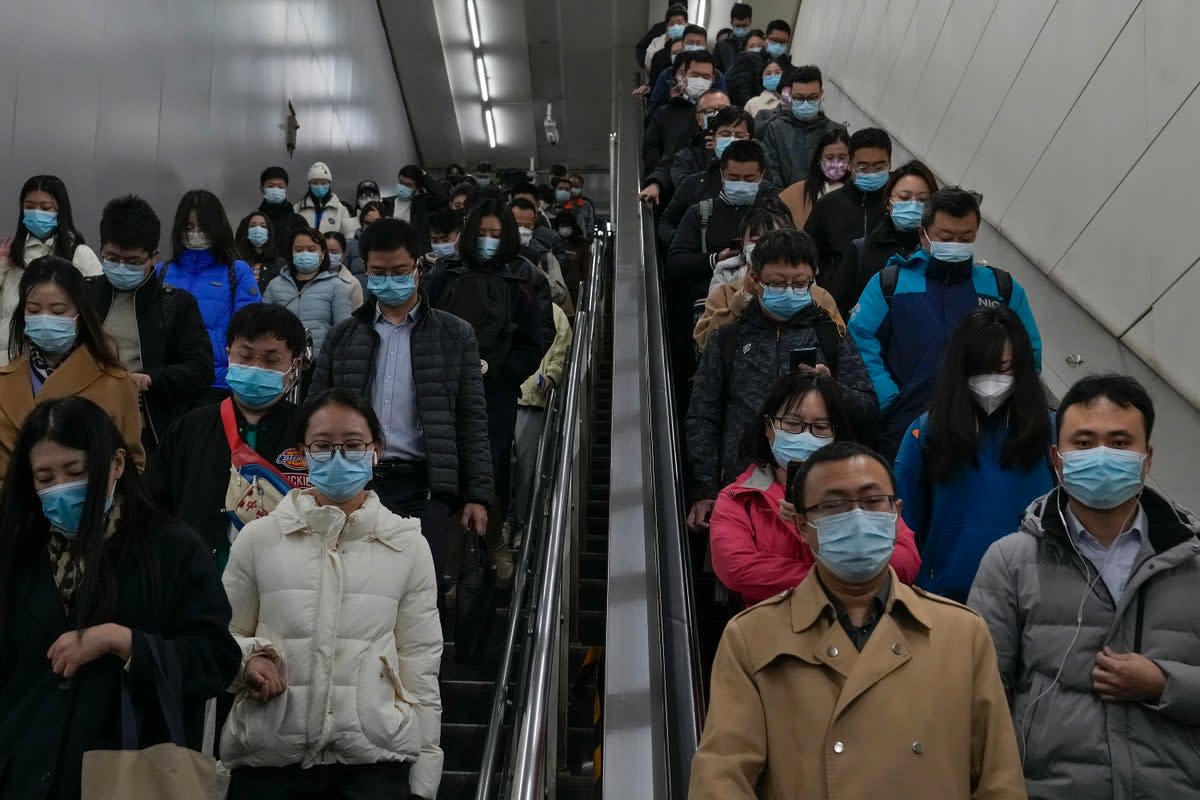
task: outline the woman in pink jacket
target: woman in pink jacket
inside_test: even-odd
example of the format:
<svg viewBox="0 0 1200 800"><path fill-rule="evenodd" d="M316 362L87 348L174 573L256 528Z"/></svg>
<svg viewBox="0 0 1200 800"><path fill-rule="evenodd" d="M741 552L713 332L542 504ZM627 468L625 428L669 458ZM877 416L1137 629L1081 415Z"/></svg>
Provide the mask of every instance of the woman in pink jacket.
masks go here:
<svg viewBox="0 0 1200 800"><path fill-rule="evenodd" d="M806 460L814 451L838 438L853 438L836 382L827 375L813 371L795 372L778 379L768 392L758 425L748 426L743 448L752 465L720 493L711 516L711 551L714 570L724 586L741 597L747 607L798 585L808 574L816 558L791 521L780 516L789 462ZM891 564L903 582L910 583L917 577L920 560L912 531L901 520Z"/></svg>

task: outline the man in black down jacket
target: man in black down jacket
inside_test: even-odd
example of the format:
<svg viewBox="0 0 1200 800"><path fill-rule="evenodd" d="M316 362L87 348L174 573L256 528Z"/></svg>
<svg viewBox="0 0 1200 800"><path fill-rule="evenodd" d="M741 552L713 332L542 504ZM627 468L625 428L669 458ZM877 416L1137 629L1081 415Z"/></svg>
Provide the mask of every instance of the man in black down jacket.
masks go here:
<svg viewBox="0 0 1200 800"><path fill-rule="evenodd" d="M189 293L163 284L155 273L154 265L160 234L160 220L145 199L131 195L111 200L104 209L100 225L101 244L100 252L105 274L85 281L85 297L104 322L104 330L117 342L120 359L138 385L144 423L142 438L147 455L153 454L159 440L182 415L192 408L197 398L206 393L214 378L212 346L195 298Z"/></svg>
<svg viewBox="0 0 1200 800"><path fill-rule="evenodd" d="M705 122L697 113L697 102L710 90L716 74L712 55L705 51L685 53L682 59L683 76L688 88L673 94L667 104L655 111L648 122L642 148L643 174L651 173L663 157L671 154L688 145L694 135L704 127Z"/></svg>
<svg viewBox="0 0 1200 800"><path fill-rule="evenodd" d="M761 78L768 56L779 59L786 75L790 72L792 66L788 52L791 39L791 26L783 20L772 20L766 30L767 45L763 52L742 52L727 77L729 90L732 102L736 105L743 106L763 91Z"/></svg>
<svg viewBox="0 0 1200 800"><path fill-rule="evenodd" d="M448 542L447 524L450 513L460 508L463 528L481 530L487 526L487 507L493 500L492 462L478 346L471 326L452 315L432 309L417 286L421 236L408 222L383 218L368 228L359 242L368 269L368 299L358 311L329 331L314 369L310 394L334 387L350 389L370 400L385 430L384 449L372 485L384 504L396 514L419 517L432 551L440 584L444 582Z"/></svg>
<svg viewBox="0 0 1200 800"><path fill-rule="evenodd" d="M406 220L416 227L422 236L422 253L427 252L429 243L429 218L432 213L442 208L448 207L450 198L447 192L439 181L416 165L410 165L400 168L395 195L384 197L381 202L383 216Z"/></svg>
<svg viewBox="0 0 1200 800"><path fill-rule="evenodd" d="M842 399L855 430L847 435L870 430L878 413L878 402L870 378L853 338L845 334L808 295L815 278L815 248L807 235L794 229L779 229L768 233L756 243L744 287L755 296L738 321L717 330L704 350L696 375L686 421L687 458L690 469L689 499L692 505L687 524L694 529L706 528L717 493L748 466L738 451L747 423L757 414L772 384L790 369L790 353L795 349L816 348L816 371L833 376L842 391Z"/></svg>

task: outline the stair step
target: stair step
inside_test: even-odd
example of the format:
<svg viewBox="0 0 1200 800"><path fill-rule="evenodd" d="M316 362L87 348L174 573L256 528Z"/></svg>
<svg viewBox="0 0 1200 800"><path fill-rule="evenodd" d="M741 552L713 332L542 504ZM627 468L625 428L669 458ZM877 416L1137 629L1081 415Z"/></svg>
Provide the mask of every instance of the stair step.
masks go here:
<svg viewBox="0 0 1200 800"><path fill-rule="evenodd" d="M579 613L579 635L581 644L603 646L606 638L606 612L581 609Z"/></svg>
<svg viewBox="0 0 1200 800"><path fill-rule="evenodd" d="M580 554L579 565L580 563L580 574L582 578L602 578L607 579L607 547L603 553L593 553L585 551Z"/></svg>
<svg viewBox="0 0 1200 800"><path fill-rule="evenodd" d="M486 724L489 720L495 689L495 681L471 680L442 680L441 685L441 694L443 709L442 722L472 724Z"/></svg>
<svg viewBox="0 0 1200 800"><path fill-rule="evenodd" d="M443 722L441 735L445 761L444 766L445 770L462 771L477 770L481 762L488 729L483 725L468 725ZM590 727L570 727L568 731L568 762L572 764L581 763L585 760L590 760L595 744L595 731ZM503 738L507 741L511 730L506 726Z"/></svg>
<svg viewBox="0 0 1200 800"><path fill-rule="evenodd" d="M579 580L579 603L582 610L605 612L607 607L607 579L585 579Z"/></svg>

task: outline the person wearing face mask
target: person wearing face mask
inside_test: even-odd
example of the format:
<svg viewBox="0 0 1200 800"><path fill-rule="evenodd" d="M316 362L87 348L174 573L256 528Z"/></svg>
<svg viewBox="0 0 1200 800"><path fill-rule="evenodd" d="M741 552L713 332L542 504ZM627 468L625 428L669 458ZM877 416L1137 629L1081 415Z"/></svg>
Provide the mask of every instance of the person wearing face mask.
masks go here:
<svg viewBox="0 0 1200 800"><path fill-rule="evenodd" d="M836 276L846 250L850 248L854 240L865 237L885 218L888 198L884 191L890 179L892 148L891 137L881 128L864 128L852 133L849 145L849 173L841 189L827 194L814 203L803 228L817 243L821 259L820 266L823 282L828 286L837 286L840 279Z"/></svg>
<svg viewBox="0 0 1200 800"><path fill-rule="evenodd" d="M691 505L687 523L692 530L705 530L718 492L745 470L749 462L739 450L747 425L762 406L768 388L781 376L796 369L832 376L840 389L841 403L855 432L870 432L878 407L869 377L852 338L844 334L826 310L813 302L815 248L808 236L794 229L772 230L756 242L742 286L753 297L737 321L717 330L703 352L694 379L685 426L690 475L688 490Z"/></svg>
<svg viewBox="0 0 1200 800"><path fill-rule="evenodd" d="M536 206L524 198L518 197L511 201L509 207L518 225L518 232L521 244L520 255L538 268L549 283L551 300L565 311L569 317L573 317L575 312L563 275L561 266L551 246L537 236L537 230L541 223L540 214ZM560 240L555 233L555 242Z"/></svg>
<svg viewBox="0 0 1200 800"><path fill-rule="evenodd" d="M821 138L832 129L845 126L826 118L820 107L823 96L823 75L818 67L809 65L793 68L785 79L791 95L790 114L775 114L761 126L757 135L767 152L775 171L776 187L784 188L807 178L815 151Z"/></svg>
<svg viewBox="0 0 1200 800"><path fill-rule="evenodd" d="M839 307L844 315L848 316L871 277L880 271L893 256L906 256L920 246L918 231L926 202L939 187L936 177L922 162L914 160L902 165L892 172L883 190L886 201L884 218L864 238L854 239L844 251L840 265L827 282L828 287L837 299Z"/></svg>
<svg viewBox="0 0 1200 800"><path fill-rule="evenodd" d="M275 225L263 211L254 211L240 221L235 232L235 251L238 258L250 265L261 292L286 265L286 261L278 256L276 248L276 234ZM289 218L285 218L285 227Z"/></svg>
<svg viewBox="0 0 1200 800"><path fill-rule="evenodd" d="M157 266L157 274L164 284L189 292L196 299L212 345L215 377L212 388L223 392L229 388L225 378L227 363L225 331L231 317L241 308L260 301L261 297L257 281L250 266L238 258L232 230L220 200L208 190L192 190L184 194L177 208L171 234L172 251L170 260Z"/></svg>
<svg viewBox="0 0 1200 800"><path fill-rule="evenodd" d="M654 24L634 46L635 60L639 70L650 70L654 56L662 49L670 50L671 42L681 42L688 23L688 10L686 5L672 2L668 5L663 21Z"/></svg>
<svg viewBox="0 0 1200 800"><path fill-rule="evenodd" d="M651 114L671 97L674 79L679 55L691 53L708 52L708 35L706 29L698 25L688 25L685 30L679 53L674 53L668 48L664 48L656 54L650 68L650 91L646 113ZM714 86L725 89L723 73L715 67L717 76L714 80Z"/></svg>
<svg viewBox="0 0 1200 800"><path fill-rule="evenodd" d="M315 394L330 388L344 388L368 397L383 426L383 444L372 484L384 505L396 514L420 518L422 534L431 547L439 587L447 587L448 530L451 513L459 518L462 528L483 532L488 526L488 508L494 497L491 452L488 442L488 418L478 345L468 322L432 307L424 284L429 276L420 271L420 236L409 223L385 218L366 230L360 243L368 271L368 294L365 305L329 333L318 357L310 392Z"/></svg>
<svg viewBox="0 0 1200 800"><path fill-rule="evenodd" d="M730 21L729 36L723 40L719 40L714 50L714 54L717 59L719 69L728 73L735 65L738 57L744 50L753 26L751 5L739 2L732 5L730 12Z"/></svg>
<svg viewBox="0 0 1200 800"><path fill-rule="evenodd" d="M440 265L452 260L459 260L457 247L457 243L462 234L463 214L451 208L446 208L432 214L430 218L430 230L431 252L425 255L426 270L438 269Z"/></svg>
<svg viewBox="0 0 1200 800"><path fill-rule="evenodd" d="M649 174L658 164L663 157L674 153L686 145L707 121L696 118L696 103L712 87L715 74L715 65L711 54L702 51L683 53L679 58L677 71L680 75L669 101L650 116L643 142L642 159L644 173Z"/></svg>
<svg viewBox="0 0 1200 800"><path fill-rule="evenodd" d="M283 224L289 216L294 213L294 209L287 199L289 176L284 168L277 166L272 166L263 170L260 176L259 184L263 199L257 210L266 215L272 224L277 227Z"/></svg>
<svg viewBox="0 0 1200 800"><path fill-rule="evenodd" d="M744 109L753 117L764 122L772 116L780 104L781 85L785 72L785 64L782 60L774 58L767 58L761 76L763 91L748 101Z"/></svg>
<svg viewBox="0 0 1200 800"><path fill-rule="evenodd" d="M19 195L19 208L15 234L0 241L0 351L8 351L7 329L16 309L18 285L21 279L21 271L40 256L55 255L73 263L86 278L102 275L101 265L94 252L85 244L83 235L74 227L71 204L65 185L59 178L49 175L37 175L26 181Z"/></svg>
<svg viewBox="0 0 1200 800"><path fill-rule="evenodd" d="M658 72L647 98L645 111L648 119L652 118L654 113L674 97L694 98L697 92L703 92L697 80L688 81L683 64L685 57L701 52L709 52L702 44L705 36L704 29L697 26L690 26L689 30L694 29L693 35L694 41L672 56L670 61L664 63L663 69ZM719 70L714 70L714 76L709 83L708 88L716 89L727 93L727 86L724 74ZM688 89L692 89L692 95L688 94Z"/></svg>
<svg viewBox="0 0 1200 800"><path fill-rule="evenodd" d="M74 394L92 400L107 411L122 434L131 464L140 469L145 465L145 451L142 444L143 417L140 409L138 384L124 368L85 293L82 276L72 263L56 256L43 256L24 268L18 290L18 312L10 322L10 362L0 368L0 476L6 475L21 425L37 404Z"/></svg>
<svg viewBox="0 0 1200 800"><path fill-rule="evenodd" d="M1045 394L1036 370L1029 337L1017 316L1003 306L972 310L955 330L947 346L943 365L937 376L931 407L909 427L895 461L898 495L905 501L903 517L917 534L922 547L922 568L917 583L923 589L965 603L982 555L992 543L1012 532L1013 523L1030 503L1050 490L1055 480L1047 456L1053 441L1054 414L1048 412Z"/></svg>
<svg viewBox="0 0 1200 800"><path fill-rule="evenodd" d="M711 519L710 536L712 564L717 577L726 588L738 595L746 608L799 585L810 572L816 559L790 519L781 516L789 464L807 460L814 452L836 440L852 439L854 435L842 405L840 390L831 377L811 372L794 372L779 378L770 388L754 424L748 427L741 449L751 465L718 495ZM916 579L920 562L912 531L900 519L891 564L900 580L909 585Z"/></svg>
<svg viewBox="0 0 1200 800"><path fill-rule="evenodd" d="M1033 349L1035 370L1041 371L1041 338L1025 291L1009 273L974 260L974 243L981 221L978 196L956 186L937 190L925 206L919 235L921 247L909 256L894 256L880 273L870 279L850 317L849 328L861 352L879 399L881 413L878 450L893 458L910 423L928 406L947 342L960 321L975 308L1005 305L1017 315L1028 333Z"/></svg>
<svg viewBox="0 0 1200 800"><path fill-rule="evenodd" d="M103 408L79 396L53 400L33 408L19 435L2 497L4 512L0 525L0 646L4 666L0 673L0 746L5 764L0 790L6 797L64 799L85 796L97 786L82 786L87 751L119 749L122 741L122 696L129 698L135 718L144 720L136 746L147 748L172 740L163 726L164 711L180 725L182 746L200 750L205 703L223 694L238 669L241 655L229 631L230 607L209 557L188 525L176 521L153 503L131 461L123 435ZM155 691L159 673L178 688L173 697Z"/></svg>
<svg viewBox="0 0 1200 800"><path fill-rule="evenodd" d="M867 798L871 797L1024 800L1026 796L1017 744L987 625L976 614L951 601L907 586L888 564L897 548L899 502L887 462L878 454L855 442L839 441L818 449L796 469L787 489L797 533L815 556L815 565L800 584L739 615L725 628L713 667L710 700L702 738L691 765L689 800L753 800L757 798ZM1076 727L1058 728L1076 736Z"/></svg>
<svg viewBox="0 0 1200 800"><path fill-rule="evenodd" d="M818 141L805 179L782 190L779 195L781 201L789 208L794 225L798 228L804 227L816 202L827 194L842 187L850 179L849 158L850 135L844 128L836 127L826 132Z"/></svg>
<svg viewBox="0 0 1200 800"><path fill-rule="evenodd" d="M582 173L574 172L569 175L571 200L568 209L574 212L579 219L580 227L586 237L590 240L593 231L596 226L596 213L594 201L584 194L585 179Z"/></svg>
<svg viewBox="0 0 1200 800"><path fill-rule="evenodd" d="M189 293L163 284L153 270L162 226L157 216L145 199L131 195L114 199L105 206L100 223L100 253L105 276L86 280L84 287L87 301L103 321L103 327L117 348L117 355L138 386L144 421L142 441L146 453L152 453L160 436L164 436L177 419L192 408L213 382L213 351L195 298ZM256 212L264 224L270 221Z"/></svg>
<svg viewBox="0 0 1200 800"><path fill-rule="evenodd" d="M698 126L686 145L673 153L664 156L650 173L643 180L639 198L656 204L673 200L675 191L690 176L710 168L715 161L713 132L717 115L730 107L728 98L723 92L713 89L703 94L696 103L694 117ZM686 205L679 210L674 225L686 210ZM669 239L665 239L664 248L669 246Z"/></svg>
<svg viewBox="0 0 1200 800"><path fill-rule="evenodd" d="M358 253L357 243L354 239L348 240L339 232L330 231L324 235L326 250L328 255L330 271L334 273L349 287L351 310L357 310L363 303L367 277L362 260ZM349 246L349 242L354 242L353 253Z"/></svg>
<svg viewBox="0 0 1200 800"><path fill-rule="evenodd" d="M553 221L554 228L563 241L565 257L560 262L564 281L573 304L578 302L578 293L580 285L590 269L591 263L591 243L584 235L576 216L567 211L558 215Z"/></svg>
<svg viewBox="0 0 1200 800"><path fill-rule="evenodd" d="M291 487L307 487L307 469L302 449L296 447L292 437L296 405L285 398L287 393L300 378L301 362L306 346L306 332L296 315L281 306L259 303L239 310L230 321L227 331L231 396L218 403L203 405L188 412L162 437L146 471L146 481L162 506L194 527L221 570L227 561L229 548L240 527L226 510L231 478L232 454L230 436L244 443ZM229 417L231 430L226 430L225 417Z"/></svg>
<svg viewBox="0 0 1200 800"><path fill-rule="evenodd" d="M308 400L298 413L297 434L309 465L311 488L289 493L270 515L247 524L235 542L222 580L232 608L230 628L241 650L242 664L230 690L237 694L221 740L222 762L232 769L228 798L436 798L442 773L441 702L438 678L443 636L437 610L437 572L418 520L390 512L375 491L367 489L384 443L382 424L366 399L345 389L332 389Z"/></svg>
<svg viewBox="0 0 1200 800"><path fill-rule="evenodd" d="M487 161L480 161L475 167L474 178L479 188L485 188L490 187L495 183L496 172L492 163Z"/></svg>
<svg viewBox="0 0 1200 800"><path fill-rule="evenodd" d="M382 212L384 216L397 218L411 223L428 238L429 218L434 211L449 206L449 195L432 175L413 163L400 168L394 195L384 198L382 202Z"/></svg>
<svg viewBox="0 0 1200 800"><path fill-rule="evenodd" d="M747 47L745 51L739 54L735 64L729 71L728 78L731 97L734 103L743 107L763 91L762 75L768 58L778 59L783 67L785 89L787 85L787 76L793 66L789 52L792 33L791 26L784 20L777 19L769 22L764 35L765 44L762 49L756 52Z"/></svg>
<svg viewBox="0 0 1200 800"><path fill-rule="evenodd" d="M1154 404L1144 388L1132 377L1109 374L1084 377L1067 391L1058 407L1056 441L1050 455L1059 485L1029 506L1018 530L995 543L986 551L970 592L969 605L983 617L990 629L1023 756L1025 780L1029 798L1061 798L1064 785L1078 798L1120 797L1133 785L1148 798L1188 797L1200 783L1200 763L1195 754L1196 732L1200 724L1200 639L1196 635L1196 597L1200 595L1200 518L1146 485L1153 459Z"/></svg>
<svg viewBox="0 0 1200 800"><path fill-rule="evenodd" d="M330 168L323 162L318 161L311 165L307 174L307 190L303 198L293 207L296 213L304 217L309 227L324 232L336 230L348 237L354 236L358 226L357 216L338 197L332 190L333 177Z"/></svg>

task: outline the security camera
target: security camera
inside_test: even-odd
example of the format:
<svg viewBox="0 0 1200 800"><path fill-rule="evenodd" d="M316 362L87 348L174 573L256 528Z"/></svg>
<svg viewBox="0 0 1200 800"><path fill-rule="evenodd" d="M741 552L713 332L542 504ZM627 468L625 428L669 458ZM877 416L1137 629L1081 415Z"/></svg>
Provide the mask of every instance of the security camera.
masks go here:
<svg viewBox="0 0 1200 800"><path fill-rule="evenodd" d="M544 130L547 143L552 146L557 144L559 140L559 136L557 128L557 124L552 115L552 104L547 102L546 115L544 121Z"/></svg>

